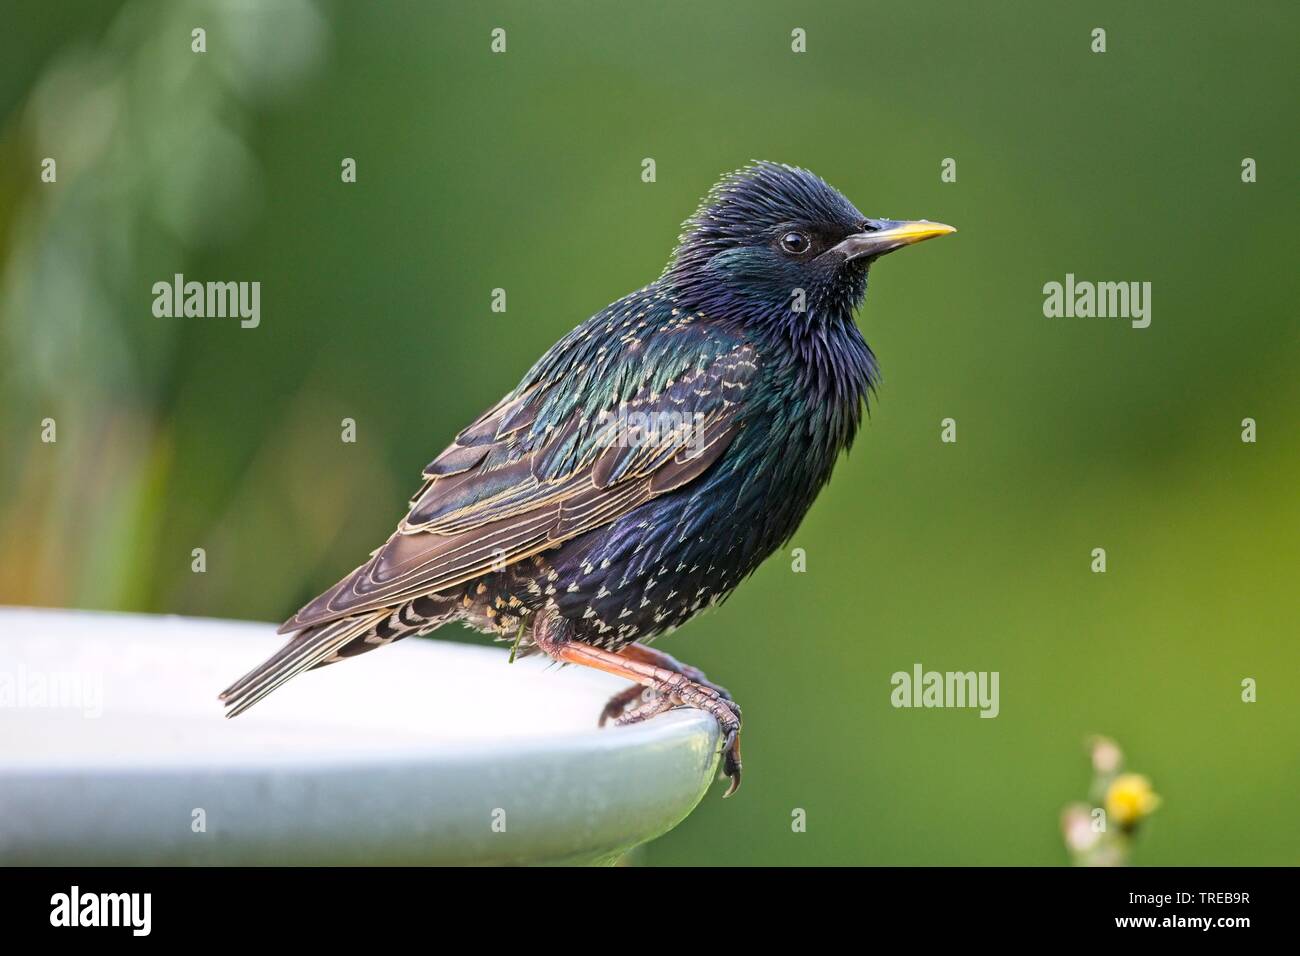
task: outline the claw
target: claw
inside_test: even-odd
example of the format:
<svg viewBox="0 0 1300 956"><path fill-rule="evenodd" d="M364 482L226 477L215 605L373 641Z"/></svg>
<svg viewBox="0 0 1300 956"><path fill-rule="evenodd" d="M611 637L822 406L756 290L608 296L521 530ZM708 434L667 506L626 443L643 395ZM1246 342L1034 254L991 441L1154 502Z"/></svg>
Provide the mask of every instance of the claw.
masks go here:
<svg viewBox="0 0 1300 956"><path fill-rule="evenodd" d="M609 719L620 719L628 707L643 697L644 689L639 685L633 685L610 698L603 708L598 720L598 726L603 728Z"/></svg>
<svg viewBox="0 0 1300 956"><path fill-rule="evenodd" d="M730 784L723 797L728 798L738 790L741 782L742 765L740 753L740 743L739 728L728 732L723 745L723 772L730 780Z"/></svg>
<svg viewBox="0 0 1300 956"><path fill-rule="evenodd" d="M739 788L741 776L740 735L741 725L740 708L732 701L723 699L714 688L691 684L676 691L681 702L705 710L715 718L724 734L722 750L722 771L730 780L730 784L723 797L729 797Z"/></svg>
<svg viewBox="0 0 1300 956"><path fill-rule="evenodd" d="M722 772L731 782L723 797L729 797L739 788L741 777L739 734L741 723L741 709L720 687L691 679L684 671L674 674L655 687L656 693L649 695L639 686L627 688L610 699L602 710L599 721L601 727L612 717L619 727L639 723L679 706L689 706L704 710L714 717L724 734L722 753ZM626 708L639 698L643 701L631 710Z"/></svg>
<svg viewBox="0 0 1300 956"><path fill-rule="evenodd" d="M670 656L641 644L633 643L616 652L572 640L572 625L557 614L539 617L533 627L533 643L554 660L585 665L634 682L639 686L626 688L607 701L597 722L602 726L613 717L620 726L640 722L678 706L690 706L707 712L716 720L723 735L722 771L731 780L724 797L735 793L740 784L741 764L739 741L741 710L726 689L707 680L700 670L682 664ZM655 693L628 712L627 707L644 694L643 688L649 688Z"/></svg>

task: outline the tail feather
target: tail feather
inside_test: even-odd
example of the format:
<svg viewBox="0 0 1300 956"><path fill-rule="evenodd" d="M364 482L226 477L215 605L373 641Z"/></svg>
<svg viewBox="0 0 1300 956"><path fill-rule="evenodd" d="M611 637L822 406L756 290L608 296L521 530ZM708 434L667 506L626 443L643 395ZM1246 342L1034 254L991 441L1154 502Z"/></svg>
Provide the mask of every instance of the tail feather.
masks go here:
<svg viewBox="0 0 1300 956"><path fill-rule="evenodd" d="M428 634L456 616L461 608L461 602L454 597L431 595L417 598L399 607L396 612L376 624L372 630L358 634L334 652L313 665L313 669L355 657L381 647L387 646L412 635Z"/></svg>
<svg viewBox="0 0 1300 956"><path fill-rule="evenodd" d="M218 697L227 705L226 717L233 717L243 712L289 680L304 671L322 662L359 635L369 630L391 613L391 609L383 609L366 615L344 619L299 632L278 652L223 691Z"/></svg>

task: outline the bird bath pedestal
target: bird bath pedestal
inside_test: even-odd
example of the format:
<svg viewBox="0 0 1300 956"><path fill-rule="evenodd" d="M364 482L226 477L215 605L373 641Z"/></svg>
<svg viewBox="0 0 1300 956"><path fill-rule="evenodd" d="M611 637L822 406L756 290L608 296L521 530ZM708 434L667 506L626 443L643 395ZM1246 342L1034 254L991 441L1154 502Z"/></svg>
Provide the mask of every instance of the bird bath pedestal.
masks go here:
<svg viewBox="0 0 1300 956"><path fill-rule="evenodd" d="M719 736L714 719L697 710L677 710L636 726L596 728L596 718L607 698L626 684L612 677L527 657L509 665L505 650L418 639L303 675L233 721L224 718L216 693L274 651L283 642L270 625L183 618L0 608L0 865L269 864L473 864L606 863L672 828L695 807L716 775Z"/></svg>

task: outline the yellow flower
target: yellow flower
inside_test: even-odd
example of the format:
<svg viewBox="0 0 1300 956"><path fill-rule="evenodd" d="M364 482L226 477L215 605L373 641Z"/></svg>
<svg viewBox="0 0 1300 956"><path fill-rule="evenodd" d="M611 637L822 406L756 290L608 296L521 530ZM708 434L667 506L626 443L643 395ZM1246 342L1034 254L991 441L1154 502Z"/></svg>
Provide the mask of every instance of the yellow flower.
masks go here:
<svg viewBox="0 0 1300 956"><path fill-rule="evenodd" d="M1116 777L1107 790L1105 797L1105 807L1110 820L1125 829L1131 828L1144 818L1152 813L1160 804L1160 798L1153 790L1149 779L1142 774L1126 773Z"/></svg>

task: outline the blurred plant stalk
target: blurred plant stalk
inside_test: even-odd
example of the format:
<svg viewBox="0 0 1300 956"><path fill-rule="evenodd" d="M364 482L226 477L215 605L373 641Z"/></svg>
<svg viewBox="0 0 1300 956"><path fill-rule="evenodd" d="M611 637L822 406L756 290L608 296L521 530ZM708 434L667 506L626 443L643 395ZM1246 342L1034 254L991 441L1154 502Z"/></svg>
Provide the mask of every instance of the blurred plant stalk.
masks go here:
<svg viewBox="0 0 1300 956"><path fill-rule="evenodd" d="M75 41L49 61L0 133L0 408L0 599L5 602L135 609L151 606L161 587L160 562L182 581L188 564L158 560L175 443L166 403L178 386L168 375L186 326L151 316L142 290L209 250L230 244L255 225L262 205L258 163L250 143L259 112L292 96L325 57L329 29L313 0L289 0L261 6L212 0L129 0L96 42ZM201 53L192 47L191 30L201 24L215 40ZM52 181L40 177L45 162L55 163Z"/></svg>

